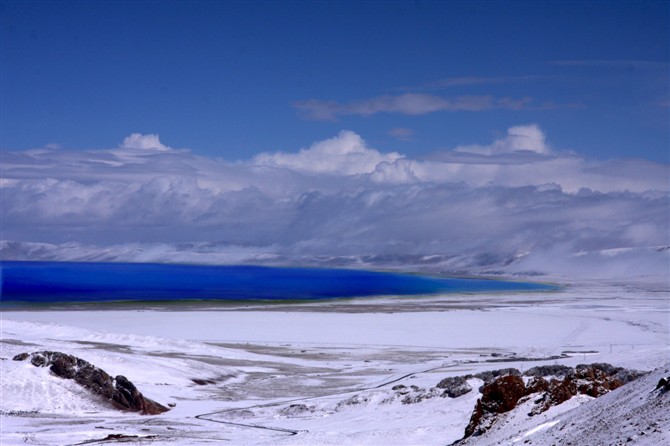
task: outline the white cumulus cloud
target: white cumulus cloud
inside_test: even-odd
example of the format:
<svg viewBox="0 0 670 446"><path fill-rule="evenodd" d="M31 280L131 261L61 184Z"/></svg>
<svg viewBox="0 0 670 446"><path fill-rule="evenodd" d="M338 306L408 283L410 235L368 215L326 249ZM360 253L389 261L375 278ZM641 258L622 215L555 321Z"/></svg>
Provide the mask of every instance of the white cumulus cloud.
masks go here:
<svg viewBox="0 0 670 446"><path fill-rule="evenodd" d="M307 173L321 173L345 175L359 174L372 172L380 162L393 162L403 156L395 152L384 154L368 147L363 139L355 133L350 131L341 131L337 137L315 143L307 149L303 149L296 153L290 153L280 152L259 154L252 159L252 163L256 165L289 169Z"/></svg>
<svg viewBox="0 0 670 446"><path fill-rule="evenodd" d="M460 146L455 149L458 152L464 152L487 155L502 154L527 151L542 154L547 154L551 151L545 142L546 138L543 131L535 124L530 125L516 126L508 129L507 134L504 138L496 140L492 144L483 146L479 145L474 145Z"/></svg>
<svg viewBox="0 0 670 446"><path fill-rule="evenodd" d="M147 134L133 133L124 139L119 147L125 149L153 150L162 151L172 150L160 142L158 134Z"/></svg>

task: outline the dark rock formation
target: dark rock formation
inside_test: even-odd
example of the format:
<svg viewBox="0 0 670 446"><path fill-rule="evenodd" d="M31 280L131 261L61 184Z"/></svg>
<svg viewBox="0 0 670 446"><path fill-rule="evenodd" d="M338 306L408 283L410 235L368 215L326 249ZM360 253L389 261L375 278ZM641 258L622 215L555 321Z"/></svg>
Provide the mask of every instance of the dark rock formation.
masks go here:
<svg viewBox="0 0 670 446"><path fill-rule="evenodd" d="M445 389L442 396L447 396L452 398L456 398L465 394L466 394L472 390L472 388L467 382L467 377L461 376L455 377L449 377L444 379L438 383L436 387L441 389Z"/></svg>
<svg viewBox="0 0 670 446"><path fill-rule="evenodd" d="M663 393L670 391L670 376L668 377L662 377L659 381L655 389L655 390L659 390L660 388L660 392Z"/></svg>
<svg viewBox="0 0 670 446"><path fill-rule="evenodd" d="M524 376L535 377L541 377L552 376L563 377L569 374L574 373L574 369L568 366L558 365L546 365L540 366L533 367L524 372Z"/></svg>
<svg viewBox="0 0 670 446"><path fill-rule="evenodd" d="M30 357L31 363L37 367L50 367L50 371L55 375L65 379L72 379L80 385L88 389L92 392L110 401L113 406L119 409L139 412L143 414L154 415L166 412L169 408L143 396L132 383L126 377L119 375L113 378L103 370L80 358L60 352L43 351L30 354L24 353L17 355L12 359L16 361L21 361Z"/></svg>
<svg viewBox="0 0 670 446"><path fill-rule="evenodd" d="M482 380L486 383L490 383L498 377L507 375L522 376L519 370L515 368L505 368L497 370L490 371L486 371L475 374L474 377Z"/></svg>
<svg viewBox="0 0 670 446"><path fill-rule="evenodd" d="M191 378L191 381L197 385L202 386L212 384L216 384L216 381L212 379L195 378Z"/></svg>
<svg viewBox="0 0 670 446"><path fill-rule="evenodd" d="M14 356L13 360L18 361L22 361L28 358L31 355L28 353L22 353L15 356Z"/></svg>

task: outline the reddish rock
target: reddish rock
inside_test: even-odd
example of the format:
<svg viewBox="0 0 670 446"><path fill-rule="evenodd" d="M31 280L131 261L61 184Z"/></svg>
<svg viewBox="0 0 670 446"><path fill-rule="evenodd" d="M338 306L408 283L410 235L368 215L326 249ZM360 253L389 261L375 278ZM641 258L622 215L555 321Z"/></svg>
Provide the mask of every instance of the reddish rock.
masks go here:
<svg viewBox="0 0 670 446"><path fill-rule="evenodd" d="M553 406L560 404L568 400L578 393L575 384L571 379L566 377L562 380L558 380L554 379L550 381L549 385L548 394Z"/></svg>
<svg viewBox="0 0 670 446"><path fill-rule="evenodd" d="M526 388L524 396L529 395L535 393L548 391L549 387L549 382L545 379L541 377L537 377L531 379L526 386Z"/></svg>
<svg viewBox="0 0 670 446"><path fill-rule="evenodd" d="M485 410L489 412L499 413L503 413L513 409L516 405L519 399L524 396L525 390L525 386L521 377L513 375L508 375L497 378L483 387L481 400Z"/></svg>

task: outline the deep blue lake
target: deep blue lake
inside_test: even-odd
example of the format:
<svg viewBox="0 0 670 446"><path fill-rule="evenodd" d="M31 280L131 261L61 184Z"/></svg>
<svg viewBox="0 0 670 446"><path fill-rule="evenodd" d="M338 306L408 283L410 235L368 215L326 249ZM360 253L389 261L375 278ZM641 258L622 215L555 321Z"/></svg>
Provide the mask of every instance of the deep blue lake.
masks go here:
<svg viewBox="0 0 670 446"><path fill-rule="evenodd" d="M213 266L165 264L36 262L5 261L0 263L2 287L1 298L3 302L26 303L72 303L128 301L193 301L197 300L248 301L285 301L382 296L402 296L465 292L470 293L508 291L538 291L556 289L551 285L523 282L454 278L440 278L418 275L343 269L282 268L251 266Z"/></svg>

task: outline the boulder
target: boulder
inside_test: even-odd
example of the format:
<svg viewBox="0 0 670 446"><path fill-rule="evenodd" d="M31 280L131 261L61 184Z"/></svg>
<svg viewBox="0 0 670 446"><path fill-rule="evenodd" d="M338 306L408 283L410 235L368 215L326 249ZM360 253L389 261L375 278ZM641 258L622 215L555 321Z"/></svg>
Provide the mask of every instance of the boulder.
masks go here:
<svg viewBox="0 0 670 446"><path fill-rule="evenodd" d="M436 387L444 390L443 396L447 396L452 398L456 398L468 393L472 391L472 387L467 383L466 377L462 376L455 377L449 377L444 379L438 383Z"/></svg>

